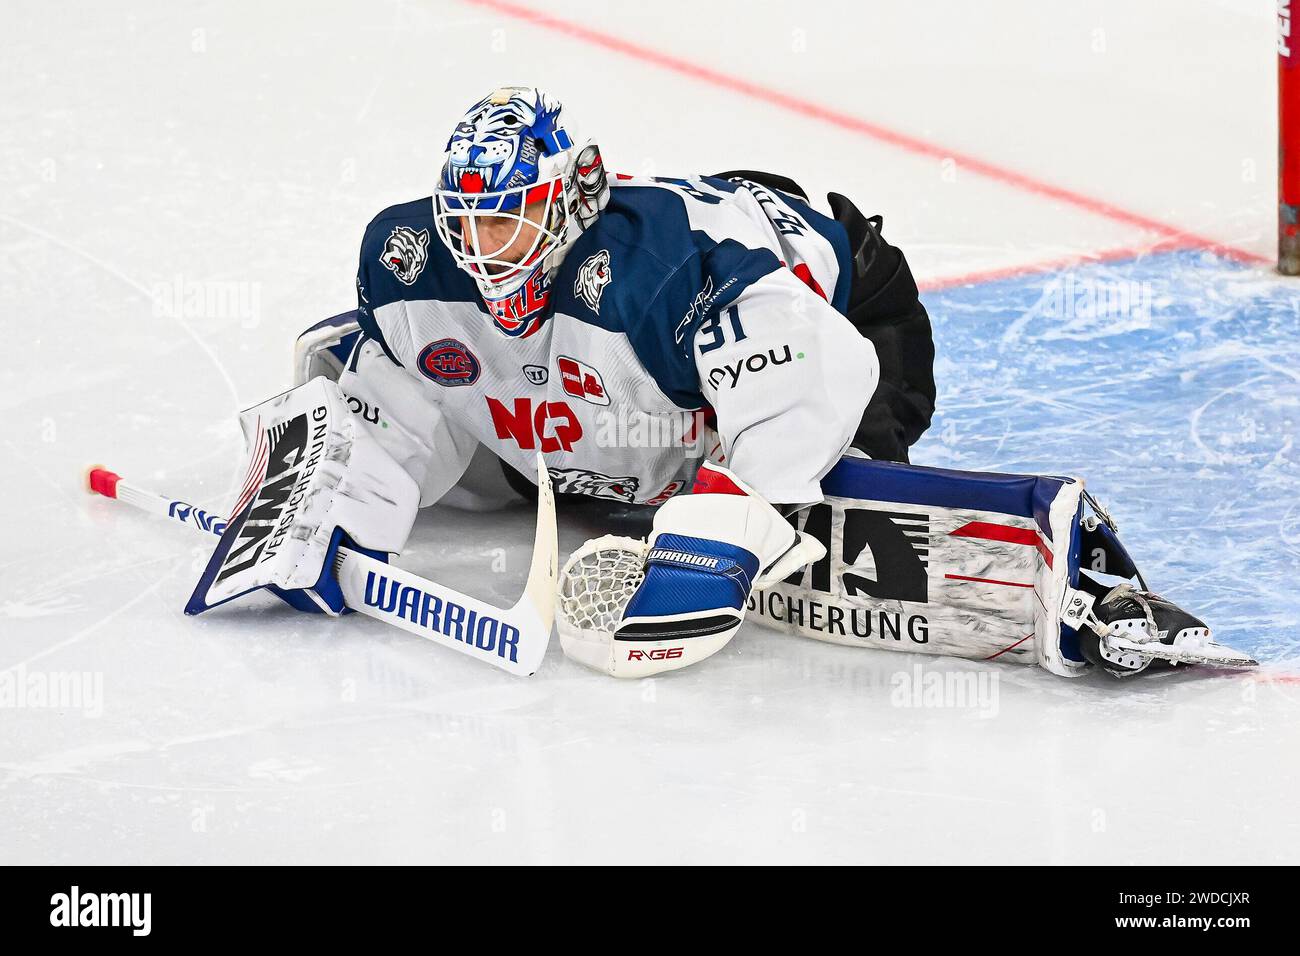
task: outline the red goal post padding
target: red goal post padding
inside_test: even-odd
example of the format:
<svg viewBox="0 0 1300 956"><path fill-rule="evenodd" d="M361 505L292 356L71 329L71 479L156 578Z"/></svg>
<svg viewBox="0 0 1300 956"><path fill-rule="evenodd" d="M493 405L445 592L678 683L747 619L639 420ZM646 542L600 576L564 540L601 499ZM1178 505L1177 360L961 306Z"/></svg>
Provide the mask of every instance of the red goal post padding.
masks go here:
<svg viewBox="0 0 1300 956"><path fill-rule="evenodd" d="M1300 0L1278 0L1279 144L1279 271L1289 275L1300 275L1300 221L1296 218L1300 212L1300 49L1300 35L1294 26L1292 13Z"/></svg>

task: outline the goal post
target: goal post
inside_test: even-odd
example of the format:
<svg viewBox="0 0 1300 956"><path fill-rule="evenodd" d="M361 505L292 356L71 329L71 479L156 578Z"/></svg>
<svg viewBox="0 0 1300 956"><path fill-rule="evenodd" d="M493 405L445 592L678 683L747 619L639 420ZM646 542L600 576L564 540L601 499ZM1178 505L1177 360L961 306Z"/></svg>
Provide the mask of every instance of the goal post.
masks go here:
<svg viewBox="0 0 1300 956"><path fill-rule="evenodd" d="M1296 50L1300 36L1294 28L1292 13L1299 0L1277 0L1278 29L1278 82L1279 120L1278 135L1279 157L1279 238L1278 270L1285 275L1300 275L1300 138L1300 53Z"/></svg>

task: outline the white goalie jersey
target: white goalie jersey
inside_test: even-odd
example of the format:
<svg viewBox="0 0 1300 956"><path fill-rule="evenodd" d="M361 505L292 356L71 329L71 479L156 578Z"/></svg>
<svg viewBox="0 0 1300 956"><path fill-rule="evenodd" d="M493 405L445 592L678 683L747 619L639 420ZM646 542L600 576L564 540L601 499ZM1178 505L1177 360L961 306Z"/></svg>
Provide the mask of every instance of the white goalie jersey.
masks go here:
<svg viewBox="0 0 1300 956"><path fill-rule="evenodd" d="M704 459L724 462L769 501L801 505L821 500L819 481L846 449L879 377L874 347L845 319L851 264L844 228L799 200L752 183L708 178L672 181L619 178L603 215L578 240L554 275L524 286L510 302L486 307L471 278L457 269L434 233L429 199L390 208L370 223L363 243L358 280L362 338L349 357L339 383L356 404L374 410L374 431L422 488L422 504L433 503L457 482L480 443L527 477L537 452L543 453L557 490L645 504L660 503L686 489Z"/></svg>

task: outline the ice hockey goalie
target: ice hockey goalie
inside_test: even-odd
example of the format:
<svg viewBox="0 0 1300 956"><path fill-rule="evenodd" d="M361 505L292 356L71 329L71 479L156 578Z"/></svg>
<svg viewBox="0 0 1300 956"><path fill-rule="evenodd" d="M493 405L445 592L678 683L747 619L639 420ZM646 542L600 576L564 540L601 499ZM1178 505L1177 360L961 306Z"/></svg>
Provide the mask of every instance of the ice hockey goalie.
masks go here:
<svg viewBox="0 0 1300 956"><path fill-rule="evenodd" d="M1129 580L1137 573L1102 509L1086 509L1083 485L1074 479L952 473L909 466L908 449L929 427L935 399L932 330L904 255L882 237L882 222L833 192L821 213L792 179L750 170L680 178L642 178L609 171L597 141L584 137L558 101L538 89L505 86L474 104L454 126L432 196L389 207L371 221L361 242L357 308L315 325L298 339L296 382L330 379L380 450L418 489L398 515L376 490L373 508L382 533L369 536L365 508L347 508L346 538L388 553L400 551L418 509L458 493L475 494L471 461L487 459L523 494L541 451L557 491L657 509L644 540L597 538L574 554L561 574L559 632L566 655L613 676L641 676L698 662L726 646L746 618L836 643L1037 663L1066 677L1096 666L1120 675L1139 673L1156 660L1235 662L1201 622ZM1093 579L1081 570L1082 553L1103 553L1116 580Z"/></svg>

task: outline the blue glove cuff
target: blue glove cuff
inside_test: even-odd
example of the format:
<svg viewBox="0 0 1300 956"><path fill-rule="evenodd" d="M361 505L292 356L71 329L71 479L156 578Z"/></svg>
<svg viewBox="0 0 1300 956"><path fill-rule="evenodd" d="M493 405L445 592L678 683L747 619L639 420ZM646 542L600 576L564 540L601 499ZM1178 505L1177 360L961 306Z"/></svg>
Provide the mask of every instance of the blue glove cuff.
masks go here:
<svg viewBox="0 0 1300 956"><path fill-rule="evenodd" d="M355 612L346 607L340 586L334 572L339 547L343 547L366 555L384 563L388 563L389 553L360 547L340 528L335 528L322 567L321 575L311 588L286 590L270 584L267 589L295 609L311 613L325 613L306 591L313 591L335 614L349 614Z"/></svg>
<svg viewBox="0 0 1300 956"><path fill-rule="evenodd" d="M731 608L738 611L743 608L759 569L759 559L747 549L719 541L674 534L660 534L647 557L645 578L624 611L624 618L689 613Z"/></svg>

